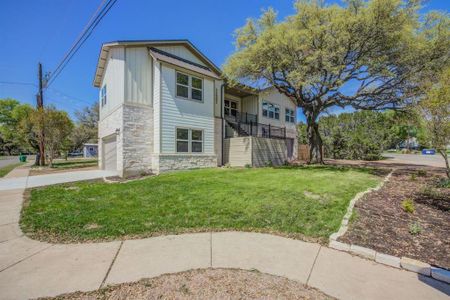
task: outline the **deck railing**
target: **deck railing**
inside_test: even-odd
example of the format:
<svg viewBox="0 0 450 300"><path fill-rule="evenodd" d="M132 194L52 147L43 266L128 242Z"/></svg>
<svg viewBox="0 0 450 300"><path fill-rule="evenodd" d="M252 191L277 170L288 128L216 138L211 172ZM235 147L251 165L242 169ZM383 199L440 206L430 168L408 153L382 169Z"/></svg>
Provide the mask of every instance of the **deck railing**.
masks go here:
<svg viewBox="0 0 450 300"><path fill-rule="evenodd" d="M237 132L238 136L251 136L260 137L271 138L286 139L286 127L281 127L273 126L269 124L253 123L255 122L245 123L238 123L227 120L228 125L236 132ZM226 138L234 137L234 135L227 133Z"/></svg>
<svg viewBox="0 0 450 300"><path fill-rule="evenodd" d="M225 118L228 121L236 123L241 123L245 124L254 123L258 123L258 117L257 115L245 112L244 113L238 112L237 111L235 116L231 115L226 115Z"/></svg>

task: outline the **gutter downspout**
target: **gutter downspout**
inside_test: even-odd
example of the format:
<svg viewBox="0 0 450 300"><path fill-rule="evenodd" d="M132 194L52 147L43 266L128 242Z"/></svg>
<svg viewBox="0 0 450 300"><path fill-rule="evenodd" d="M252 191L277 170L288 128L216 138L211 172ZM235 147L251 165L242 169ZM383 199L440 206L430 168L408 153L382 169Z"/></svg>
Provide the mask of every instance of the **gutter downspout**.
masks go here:
<svg viewBox="0 0 450 300"><path fill-rule="evenodd" d="M221 164L223 167L224 163L224 118L223 114L224 96L224 89L226 85L226 83L223 83L221 86L221 104L220 102L221 108L221 138L222 136L221 143Z"/></svg>

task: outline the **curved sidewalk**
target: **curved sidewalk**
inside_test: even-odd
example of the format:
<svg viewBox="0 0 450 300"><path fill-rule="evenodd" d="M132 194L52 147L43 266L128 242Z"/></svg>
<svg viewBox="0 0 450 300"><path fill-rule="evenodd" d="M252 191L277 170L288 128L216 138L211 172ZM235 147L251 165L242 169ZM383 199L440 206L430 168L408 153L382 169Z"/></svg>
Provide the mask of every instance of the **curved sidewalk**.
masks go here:
<svg viewBox="0 0 450 300"><path fill-rule="evenodd" d="M85 291L92 290L111 284L134 281L147 277L199 268L229 268L256 269L262 272L286 277L317 288L330 295L342 299L447 299L450 294L450 285L406 271L392 268L316 244L265 234L238 232L204 233L157 237L137 240L117 241L105 243L70 244L50 244L32 240L24 236L18 225L19 217L22 201L23 189L0 191L0 299L22 299L56 295L79 290Z"/></svg>

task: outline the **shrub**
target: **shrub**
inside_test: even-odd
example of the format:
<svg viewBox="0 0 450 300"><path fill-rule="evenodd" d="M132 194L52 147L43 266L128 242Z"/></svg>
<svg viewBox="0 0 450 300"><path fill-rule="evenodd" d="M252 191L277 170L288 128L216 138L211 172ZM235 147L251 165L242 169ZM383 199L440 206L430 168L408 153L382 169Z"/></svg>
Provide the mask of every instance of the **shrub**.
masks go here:
<svg viewBox="0 0 450 300"><path fill-rule="evenodd" d="M421 177L425 177L427 174L428 173L424 170L418 170L417 172L417 176Z"/></svg>
<svg viewBox="0 0 450 300"><path fill-rule="evenodd" d="M408 213L414 213L415 209L415 207L414 202L410 199L404 199L401 204L404 211Z"/></svg>
<svg viewBox="0 0 450 300"><path fill-rule="evenodd" d="M413 222L415 223L411 223L409 227L409 233L412 235L417 235L421 233L422 232L422 228L420 224L417 222Z"/></svg>
<svg viewBox="0 0 450 300"><path fill-rule="evenodd" d="M252 167L251 164L245 164L245 168L251 168Z"/></svg>
<svg viewBox="0 0 450 300"><path fill-rule="evenodd" d="M416 181L417 179L417 175L415 174L411 174L410 177L411 182L412 181Z"/></svg>
<svg viewBox="0 0 450 300"><path fill-rule="evenodd" d="M422 191L422 196L432 199L440 198L441 196L441 195L438 190L436 190L433 188L429 186L426 186Z"/></svg>
<svg viewBox="0 0 450 300"><path fill-rule="evenodd" d="M437 181L436 186L438 188L450 188L450 179L445 178L441 178Z"/></svg>
<svg viewBox="0 0 450 300"><path fill-rule="evenodd" d="M265 166L268 167L273 167L273 162L270 160L269 160L265 162Z"/></svg>

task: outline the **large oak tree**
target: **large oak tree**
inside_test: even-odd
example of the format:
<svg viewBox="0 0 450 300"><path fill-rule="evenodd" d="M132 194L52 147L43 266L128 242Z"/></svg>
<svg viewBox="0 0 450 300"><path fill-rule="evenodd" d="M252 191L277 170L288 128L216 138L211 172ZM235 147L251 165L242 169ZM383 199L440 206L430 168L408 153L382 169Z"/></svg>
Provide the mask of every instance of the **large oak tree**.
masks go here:
<svg viewBox="0 0 450 300"><path fill-rule="evenodd" d="M310 145L310 163L322 163L322 141L319 133L318 119L321 114L333 107L342 107L350 106L356 109L367 109L374 110L403 107L417 100L421 90L419 86L424 76L433 76L434 72L449 63L450 40L449 20L448 16L434 12L424 16L419 14L420 0L374 0L370 1L348 0L345 6L333 5L326 6L322 1L299 1L295 3L296 13L279 22L273 9L266 10L258 20L249 19L245 25L236 31L236 52L230 56L223 68L230 82L239 82L261 87L274 86L281 93L293 100L306 116L308 141Z"/></svg>

